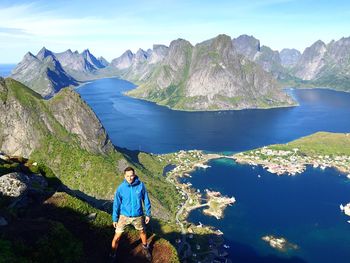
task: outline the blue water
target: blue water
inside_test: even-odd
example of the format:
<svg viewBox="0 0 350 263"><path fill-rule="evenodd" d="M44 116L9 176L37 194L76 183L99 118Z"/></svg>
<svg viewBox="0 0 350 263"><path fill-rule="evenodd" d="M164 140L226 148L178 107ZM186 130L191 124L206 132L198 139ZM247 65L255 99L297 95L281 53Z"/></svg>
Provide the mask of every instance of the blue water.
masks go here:
<svg viewBox="0 0 350 263"><path fill-rule="evenodd" d="M232 159L219 159L208 162L211 167L206 170L199 169L192 173L190 181L194 187L202 190L208 188L236 198L236 203L225 210L224 219L220 220L203 215L202 211L198 210L191 213L189 219L196 224L201 223L214 225L223 231L227 242L230 246L230 256L234 262L282 262L287 259L291 262L297 262L302 259L306 262L349 262L350 256L350 225L346 221L350 219L340 212L339 204L350 202L350 181L344 175L340 176L334 169L321 170L310 167L300 176L278 176L271 174L262 168L236 164ZM282 253L270 248L266 242L262 241L261 237L271 234L284 237L291 242L296 244L301 248L287 253ZM276 258L269 258L272 254Z"/></svg>
<svg viewBox="0 0 350 263"><path fill-rule="evenodd" d="M232 160L222 159L210 162L211 169L194 171L191 181L195 187L201 189L209 187L236 198L236 204L226 209L224 219L220 220L203 215L200 210L191 213L190 220L215 226L222 230L230 247L230 257L236 262L303 262L320 263L337 262L341 263L350 262L350 226L345 215L340 213L339 204L350 202L350 181L331 169L321 170L310 168L301 175L294 177L280 177L268 173L261 168L235 164ZM132 83L118 79L101 79L78 88L78 91L98 115L115 145L123 147L157 153L173 152L182 149L198 149L221 152L236 152L274 143L284 143L318 131L350 132L350 94L321 89L305 90L289 90L290 94L296 98L301 106L297 107L263 110L253 110L210 112L187 112L173 111L149 102L126 97L122 93L135 87ZM269 247L260 237L271 234L282 236L301 248L287 253L281 253Z"/></svg>
<svg viewBox="0 0 350 263"><path fill-rule="evenodd" d="M129 82L117 79L101 79L78 88L78 92L90 105L102 122L115 145L133 150L141 150L154 153L166 153L180 150L197 149L212 151L240 151L276 143L283 143L319 131L350 132L350 94L346 93L327 90L296 90L290 91L298 100L301 106L297 107L263 110L222 111L218 112L188 112L174 111L153 103L126 97L122 93L135 87Z"/></svg>
<svg viewBox="0 0 350 263"><path fill-rule="evenodd" d="M16 65L14 64L0 64L0 76L3 77L7 77L11 74L12 68L13 70Z"/></svg>

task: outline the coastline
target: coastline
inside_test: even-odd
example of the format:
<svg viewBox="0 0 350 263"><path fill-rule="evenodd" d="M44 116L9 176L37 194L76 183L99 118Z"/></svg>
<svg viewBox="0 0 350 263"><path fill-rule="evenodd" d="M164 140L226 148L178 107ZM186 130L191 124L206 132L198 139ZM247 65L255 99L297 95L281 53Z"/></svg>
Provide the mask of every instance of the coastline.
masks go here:
<svg viewBox="0 0 350 263"><path fill-rule="evenodd" d="M189 213L194 210L208 205L208 203L202 203L202 195L193 188L191 183L180 182L183 177L191 177L190 173L197 169L205 169L209 167L207 164L210 160L223 158L232 159L239 164L260 165L265 169L274 174L279 175L295 176L305 171L308 165L313 165L314 168L319 167L323 169L330 167L334 168L343 173L346 177L350 179L350 171L348 161L350 164L350 156L333 156L334 159L327 155L307 156L307 162L303 159L298 159L296 155L299 150L289 151L282 151L274 152L266 147L252 150L253 151L236 153L231 155L225 155L218 153L207 153L197 150L185 151L181 151L171 154L158 155L160 158L165 159L169 163L176 165L177 167L167 173L167 180L177 188L181 196L183 201L176 214L176 223L180 226L183 237L183 241L186 242L186 235L190 233L189 228L185 228L185 225L191 224L188 220ZM247 159L245 154L257 151L261 151L261 149L270 150L270 159L261 161L256 155L251 155ZM204 226L201 224L195 227L205 228L208 233L212 233L218 235L224 235L221 231L210 226ZM222 218L222 214L213 212L208 212L209 208L202 212L209 216L213 216L218 219ZM281 156L287 157L288 162L284 159L284 165L280 166L276 166L276 160L281 161ZM228 204L226 204L219 209L222 213ZM215 195L223 196L218 192L214 192ZM221 247L224 243L224 238L219 245ZM233 197L231 205L236 201ZM212 253L207 250L206 254ZM349 173L347 177L345 173ZM290 159L291 155L294 158ZM223 197L228 199L228 197Z"/></svg>
<svg viewBox="0 0 350 263"><path fill-rule="evenodd" d="M207 190L207 196L206 203L202 203L203 198L201 193L195 190L190 183L184 183L180 180L185 177L190 177L190 173L197 169L205 169L209 167L207 164L209 160L225 157L224 155L213 153L206 154L202 151L196 150L191 150L189 151L181 151L170 154L157 155L160 160L165 160L169 163L176 165L174 169L168 172L166 175L168 181L175 186L181 196L183 201L179 207L175 217L176 223L181 228L182 238L178 253L180 254L185 246L187 246L184 257L192 255L191 246L190 246L188 237L191 238L191 234L196 233L196 232L210 234L216 237L216 241L215 244L210 244L208 251L202 251L199 253L205 257L203 262L210 262L215 258L220 258L231 262L227 257L229 255L224 244L223 232L210 226L205 226L201 224L196 225L188 221L188 216L191 211L203 207L209 207L207 212L205 214L216 217L218 219L222 218L224 209L229 205L233 205L236 200L232 197L221 196L221 193ZM221 204L217 206L214 206L214 210L209 210L213 205L210 206L211 201L213 204ZM223 250L223 252L219 252L217 251Z"/></svg>

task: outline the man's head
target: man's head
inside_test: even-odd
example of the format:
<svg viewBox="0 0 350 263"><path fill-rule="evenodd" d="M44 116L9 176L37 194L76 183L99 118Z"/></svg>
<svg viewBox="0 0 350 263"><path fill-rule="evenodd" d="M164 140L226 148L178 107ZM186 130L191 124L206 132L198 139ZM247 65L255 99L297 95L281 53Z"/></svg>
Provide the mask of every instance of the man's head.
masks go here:
<svg viewBox="0 0 350 263"><path fill-rule="evenodd" d="M132 184L134 181L136 176L135 174L135 170L131 167L127 167L126 169L125 167L124 174L125 180L130 184Z"/></svg>

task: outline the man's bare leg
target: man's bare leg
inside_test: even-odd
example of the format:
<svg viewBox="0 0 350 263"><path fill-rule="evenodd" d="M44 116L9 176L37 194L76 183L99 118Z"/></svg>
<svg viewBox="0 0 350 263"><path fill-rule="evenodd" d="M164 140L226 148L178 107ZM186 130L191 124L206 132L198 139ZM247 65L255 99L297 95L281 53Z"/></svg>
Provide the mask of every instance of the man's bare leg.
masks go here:
<svg viewBox="0 0 350 263"><path fill-rule="evenodd" d="M140 232L140 236L142 244L145 246L147 246L147 235L145 230L141 230Z"/></svg>
<svg viewBox="0 0 350 263"><path fill-rule="evenodd" d="M112 254L114 254L115 256L119 243L122 233L122 232L119 233L115 233L114 237L113 238L111 246L112 250Z"/></svg>

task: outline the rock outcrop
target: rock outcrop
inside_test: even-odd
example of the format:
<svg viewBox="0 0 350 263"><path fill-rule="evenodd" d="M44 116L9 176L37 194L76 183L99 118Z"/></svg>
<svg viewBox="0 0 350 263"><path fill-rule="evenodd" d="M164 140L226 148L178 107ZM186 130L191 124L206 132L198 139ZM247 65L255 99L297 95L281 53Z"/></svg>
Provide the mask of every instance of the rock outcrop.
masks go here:
<svg viewBox="0 0 350 263"><path fill-rule="evenodd" d="M105 153L109 151L113 147L104 129L96 116L84 101L83 102L78 94L73 91L65 88L49 101L42 99L40 95L34 92L20 83L12 79L0 79L0 111L7 114L0 114L0 149L10 155L17 155L27 157L37 148L41 145L42 140L48 136L54 136L65 141L69 140L76 141L85 149L92 152ZM69 134L75 135L72 138Z"/></svg>
<svg viewBox="0 0 350 263"><path fill-rule="evenodd" d="M317 75L318 75L325 64L325 59L324 61L325 54L327 50L326 44L320 40L316 42L311 46L305 49L300 59L293 70L295 75L296 76L304 80L311 80L315 79Z"/></svg>
<svg viewBox="0 0 350 263"><path fill-rule="evenodd" d="M0 176L0 197L4 197L10 199L10 206L13 206L17 204L25 198L26 198L29 193L33 193L43 192L48 185L47 181L43 176L34 174L29 175L22 173L15 172L7 174Z"/></svg>
<svg viewBox="0 0 350 263"><path fill-rule="evenodd" d="M286 49L282 49L279 54L280 56L282 66L289 68L294 67L300 59L301 55L300 51L299 51L295 49L290 49L284 48Z"/></svg>
<svg viewBox="0 0 350 263"><path fill-rule="evenodd" d="M266 46L261 46L259 40L252 36L242 35L237 38L232 39L233 45L235 49L240 54L244 56L250 60L258 64L266 71L271 73L276 79L281 80L287 80L292 78L282 64L281 58L279 52L275 51L270 48Z"/></svg>

